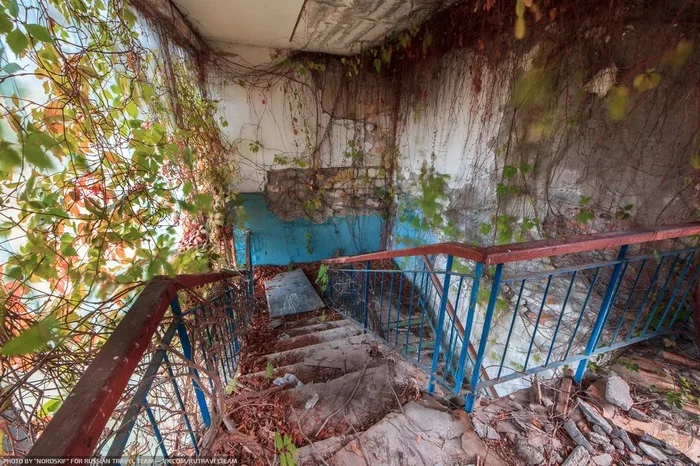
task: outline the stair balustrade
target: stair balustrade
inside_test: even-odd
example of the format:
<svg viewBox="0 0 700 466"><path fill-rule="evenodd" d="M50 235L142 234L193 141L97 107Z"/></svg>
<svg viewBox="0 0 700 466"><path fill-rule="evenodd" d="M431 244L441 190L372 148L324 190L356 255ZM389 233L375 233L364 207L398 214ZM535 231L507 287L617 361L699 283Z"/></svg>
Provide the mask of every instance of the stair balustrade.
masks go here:
<svg viewBox="0 0 700 466"><path fill-rule="evenodd" d="M580 383L590 361L610 351L666 333L691 317L693 291L700 272L697 261L699 223L685 224L602 233L555 240L545 240L486 247L457 243L445 243L324 260L329 267L329 300L335 308L400 351L406 357L430 374L429 392L439 383L451 394L465 397L466 411L473 411L478 396L483 393L493 396L523 387L525 377L567 366L575 368L575 380Z"/></svg>

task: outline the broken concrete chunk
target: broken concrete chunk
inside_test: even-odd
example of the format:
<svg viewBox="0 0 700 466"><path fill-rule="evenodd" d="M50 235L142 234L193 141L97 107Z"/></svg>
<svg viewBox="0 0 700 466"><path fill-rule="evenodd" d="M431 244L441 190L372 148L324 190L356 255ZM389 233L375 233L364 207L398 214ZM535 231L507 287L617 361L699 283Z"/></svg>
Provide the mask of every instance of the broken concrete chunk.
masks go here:
<svg viewBox="0 0 700 466"><path fill-rule="evenodd" d="M594 449L590 443L583 435L575 424L573 420L567 419L564 424L564 428L572 439L579 446L583 447L591 454L595 453Z"/></svg>
<svg viewBox="0 0 700 466"><path fill-rule="evenodd" d="M647 415L641 411L635 408L631 408L627 413L631 418L644 422L650 422L651 418Z"/></svg>
<svg viewBox="0 0 700 466"><path fill-rule="evenodd" d="M612 438L612 443L616 449L623 453L624 453L625 449L625 445L620 439L614 438L613 440Z"/></svg>
<svg viewBox="0 0 700 466"><path fill-rule="evenodd" d="M319 397L318 393L314 393L306 402L305 405L305 409L308 410L314 408L317 403L319 399Z"/></svg>
<svg viewBox="0 0 700 466"><path fill-rule="evenodd" d="M607 440L607 435L603 429L599 426L597 425L593 425L592 430L597 434L606 438Z"/></svg>
<svg viewBox="0 0 700 466"><path fill-rule="evenodd" d="M658 449L655 447L640 441L639 445L640 449L649 456L652 460L660 462L664 462L668 460L668 457Z"/></svg>
<svg viewBox="0 0 700 466"><path fill-rule="evenodd" d="M619 407L625 411L628 411L633 405L634 401L630 394L630 386L620 376L612 372L608 377L605 390L605 399L609 402Z"/></svg>
<svg viewBox="0 0 700 466"><path fill-rule="evenodd" d="M634 453L630 453L629 457L631 465L644 465L652 463L639 455L638 455Z"/></svg>
<svg viewBox="0 0 700 466"><path fill-rule="evenodd" d="M607 444L610 444L610 440L607 436L598 434L599 433L594 432L590 432L588 435L590 441L595 444L603 446Z"/></svg>
<svg viewBox="0 0 700 466"><path fill-rule="evenodd" d="M499 422L496 426L496 431L503 434L512 433L510 434L520 435L520 430L511 422L506 420Z"/></svg>
<svg viewBox="0 0 700 466"><path fill-rule="evenodd" d="M633 444L630 438L627 433L624 429L618 429L617 434L617 435L620 439L631 452L635 453L637 450L636 446Z"/></svg>
<svg viewBox="0 0 700 466"><path fill-rule="evenodd" d="M516 445L517 452L526 463L528 466L540 465L545 462L545 457L543 451L539 449L532 446L527 438L520 438Z"/></svg>
<svg viewBox="0 0 700 466"><path fill-rule="evenodd" d="M283 377L277 378L273 381L273 385L278 386L290 385L294 384L296 388L303 386L303 384L294 374L286 373Z"/></svg>
<svg viewBox="0 0 700 466"><path fill-rule="evenodd" d="M581 446L577 446L562 464L562 466L586 466L590 459L590 455L586 449Z"/></svg>
<svg viewBox="0 0 700 466"><path fill-rule="evenodd" d="M596 465L601 466L610 466L612 463L613 459L611 455L606 453L604 454L598 455L591 458L591 459Z"/></svg>
<svg viewBox="0 0 700 466"><path fill-rule="evenodd" d="M519 403L515 401L512 401L508 403L508 409L512 411L524 411L525 409L522 404Z"/></svg>
<svg viewBox="0 0 700 466"><path fill-rule="evenodd" d="M489 425L483 422L476 417L472 417L472 423L474 430L480 438L484 439L493 440L500 440L500 436L497 431Z"/></svg>
<svg viewBox="0 0 700 466"><path fill-rule="evenodd" d="M588 421L594 424L598 425L608 434L612 433L612 429L611 427L602 415L600 415L596 409L591 405L584 401L578 398L578 404L581 410Z"/></svg>

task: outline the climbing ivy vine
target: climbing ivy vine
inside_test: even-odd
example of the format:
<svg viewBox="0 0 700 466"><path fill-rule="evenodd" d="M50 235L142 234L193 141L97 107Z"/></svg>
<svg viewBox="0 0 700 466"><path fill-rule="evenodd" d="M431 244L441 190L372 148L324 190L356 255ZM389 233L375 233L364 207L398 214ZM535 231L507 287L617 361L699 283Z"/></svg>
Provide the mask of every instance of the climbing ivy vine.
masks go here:
<svg viewBox="0 0 700 466"><path fill-rule="evenodd" d="M216 227L223 227L222 214L233 168L222 163L225 148L212 115L215 104L198 85L198 71L186 52L171 45L166 34L154 34L149 24L140 18L127 1L1 0L0 5L0 42L3 46L0 91L0 412L20 390L43 390L48 380L57 399L48 400L34 393L47 409L37 411L40 418L52 413L121 316L135 286L157 274L196 272L209 267L209 256L204 249L178 250L183 218L201 215L214 219ZM26 379L34 372L46 379L30 383Z"/></svg>

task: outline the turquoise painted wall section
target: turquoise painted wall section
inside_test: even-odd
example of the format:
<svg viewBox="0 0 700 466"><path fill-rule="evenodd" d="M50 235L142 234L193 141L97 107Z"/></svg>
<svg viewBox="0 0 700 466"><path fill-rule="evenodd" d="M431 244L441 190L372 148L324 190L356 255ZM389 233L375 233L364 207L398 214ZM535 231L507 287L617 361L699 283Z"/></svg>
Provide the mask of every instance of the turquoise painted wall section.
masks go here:
<svg viewBox="0 0 700 466"><path fill-rule="evenodd" d="M316 261L340 255L355 255L380 250L382 233L385 227L385 221L377 214L348 217L334 217L321 224L317 224L304 219L297 219L290 221L281 220L268 209L263 193L238 194L246 214L245 227L251 230L251 239L252 259L254 265L284 265ZM235 235L239 264L245 263L244 253L245 249L245 234L241 231L236 231Z"/></svg>
<svg viewBox="0 0 700 466"><path fill-rule="evenodd" d="M397 250L437 243L441 241L434 232L418 230L412 223L412 220L420 218L421 214L419 211L415 210L401 215L396 215L392 230L392 235L394 242L392 249ZM423 268L423 261L417 256L412 258L399 258L393 261L403 270L419 270Z"/></svg>

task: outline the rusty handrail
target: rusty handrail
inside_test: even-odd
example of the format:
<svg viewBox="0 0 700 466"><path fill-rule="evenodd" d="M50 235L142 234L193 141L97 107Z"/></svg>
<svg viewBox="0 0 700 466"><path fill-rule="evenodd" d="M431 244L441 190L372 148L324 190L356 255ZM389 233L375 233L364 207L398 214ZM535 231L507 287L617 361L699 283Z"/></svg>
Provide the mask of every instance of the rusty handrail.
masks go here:
<svg viewBox="0 0 700 466"><path fill-rule="evenodd" d="M396 250L378 252L347 257L327 259L321 262L330 265L337 265L377 260L426 255L445 254L490 265L528 260L596 250L614 248L623 245L630 245L696 235L700 235L700 221L690 223L607 232L573 236L568 238L541 240L486 247L482 247L465 243L449 242Z"/></svg>
<svg viewBox="0 0 700 466"><path fill-rule="evenodd" d="M219 272L193 275L179 275L172 278L161 276L156 277L148 283L105 343L28 454L27 459L52 457L70 458L91 456L109 419L117 405L130 378L148 347L154 334L164 315L179 290L203 285L219 281L235 275Z"/></svg>

